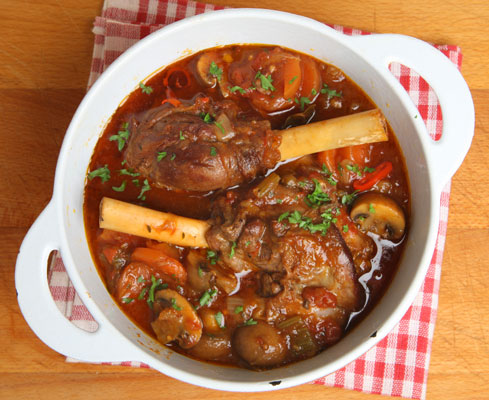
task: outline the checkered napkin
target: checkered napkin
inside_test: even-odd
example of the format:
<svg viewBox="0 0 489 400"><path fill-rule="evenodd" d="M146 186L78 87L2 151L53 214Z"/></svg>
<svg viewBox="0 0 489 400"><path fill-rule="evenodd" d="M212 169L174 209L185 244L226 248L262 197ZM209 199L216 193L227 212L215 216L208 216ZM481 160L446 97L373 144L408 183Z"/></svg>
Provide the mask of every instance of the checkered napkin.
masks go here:
<svg viewBox="0 0 489 400"><path fill-rule="evenodd" d="M444 188L441 198L441 212L437 243L425 281L412 306L392 332L369 351L337 372L317 380L314 384L352 389L365 392L418 399L425 399L428 369L437 308L442 258L446 235L450 187L450 183ZM137 41L163 26L186 17L223 8L186 0L105 0L102 16L95 18L94 28L95 40L92 66L88 86L92 85L101 73L122 53ZM89 331L96 331L97 325L77 295L69 279L60 256L56 254L50 266L49 281L53 297L61 311L76 325ZM401 82L418 108L434 140L441 137L442 114L435 94L420 76L406 67L398 64L391 64L391 71ZM463 56L458 46L436 45L438 49L460 68ZM368 32L332 25L334 29L348 35L366 35ZM149 367L143 363L127 362L121 364L130 366ZM72 363L79 360L67 359Z"/></svg>

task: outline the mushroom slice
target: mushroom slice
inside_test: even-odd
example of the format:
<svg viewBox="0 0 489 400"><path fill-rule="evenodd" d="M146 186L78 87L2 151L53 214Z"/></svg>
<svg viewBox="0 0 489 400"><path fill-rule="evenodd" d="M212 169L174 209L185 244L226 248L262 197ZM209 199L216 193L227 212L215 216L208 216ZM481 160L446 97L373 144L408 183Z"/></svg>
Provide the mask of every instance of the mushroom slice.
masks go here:
<svg viewBox="0 0 489 400"><path fill-rule="evenodd" d="M364 231L368 231L377 234L384 239L395 240L401 239L405 231L406 222L404 213L400 206L391 198L381 193L369 192L358 197L353 204L350 214L351 219Z"/></svg>
<svg viewBox="0 0 489 400"><path fill-rule="evenodd" d="M155 303L162 308L157 318L151 324L157 338L161 343L165 344L176 340L181 348L187 349L191 348L199 342L202 334L202 322L193 307L185 298L175 291L170 289L165 289L158 291L155 295Z"/></svg>
<svg viewBox="0 0 489 400"><path fill-rule="evenodd" d="M217 65L218 59L217 54L210 52L204 52L199 58L197 62L196 67L198 75L202 82L208 86L215 86L217 82L218 78L217 74L216 74L218 66ZM213 68L216 68L216 71L213 71Z"/></svg>

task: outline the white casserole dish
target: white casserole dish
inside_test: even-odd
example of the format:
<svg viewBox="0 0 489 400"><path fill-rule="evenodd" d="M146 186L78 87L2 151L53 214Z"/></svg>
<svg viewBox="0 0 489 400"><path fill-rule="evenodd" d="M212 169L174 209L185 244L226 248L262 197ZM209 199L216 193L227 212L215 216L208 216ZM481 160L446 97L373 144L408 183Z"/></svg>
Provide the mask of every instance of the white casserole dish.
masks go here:
<svg viewBox="0 0 489 400"><path fill-rule="evenodd" d="M281 12L252 9L236 9L209 13L189 18L158 31L136 44L111 65L86 95L75 114L66 134L59 157L52 199L29 231L21 247L16 266L16 286L20 308L29 325L42 341L55 350L65 355L89 362L141 361L171 377L208 388L235 391L262 391L284 388L308 382L333 372L360 356L384 337L403 316L419 291L434 251L439 219L440 195L444 186L461 164L470 146L474 128L474 111L471 95L460 73L445 56L428 44L413 38L397 35L346 36L314 20ZM382 110L396 134L404 153L411 181L412 211L409 239L401 265L386 294L370 314L338 344L311 359L274 370L262 372L222 367L193 360L173 352L146 335L123 314L106 289L92 260L86 240L83 217L83 194L86 172L94 147L106 124L120 103L138 84L163 66L191 53L207 48L232 43L276 44L306 53L337 66L361 86ZM80 297L100 326L96 333L88 333L75 327L58 310L49 291L46 266L49 253L54 249L59 249L70 277ZM429 137L422 119L406 92L388 69L390 62L398 62L414 69L429 82L437 94L443 114L443 132L441 141L434 142Z"/></svg>

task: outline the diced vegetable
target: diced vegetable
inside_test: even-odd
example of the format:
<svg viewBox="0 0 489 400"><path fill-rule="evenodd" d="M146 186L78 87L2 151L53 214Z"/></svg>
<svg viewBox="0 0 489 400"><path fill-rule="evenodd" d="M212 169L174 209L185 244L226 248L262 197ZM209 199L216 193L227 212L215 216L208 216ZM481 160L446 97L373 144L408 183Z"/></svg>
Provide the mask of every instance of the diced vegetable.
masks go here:
<svg viewBox="0 0 489 400"><path fill-rule="evenodd" d="M384 161L375 168L373 172L367 172L364 177L360 179L353 182L353 188L358 191L364 191L369 189L373 187L377 183L381 180L388 176L388 174L392 171L393 167L392 163L389 161Z"/></svg>
<svg viewBox="0 0 489 400"><path fill-rule="evenodd" d="M294 316L279 323L277 327L290 336L290 347L292 352L296 358L307 358L312 356L316 353L318 349L312 338L312 336L306 325L300 316Z"/></svg>
<svg viewBox="0 0 489 400"><path fill-rule="evenodd" d="M134 250L131 257L132 261L139 261L147 264L155 268L165 274L175 279L175 281L181 284L185 283L187 278L187 272L180 262L168 256L162 251L158 249L139 247Z"/></svg>

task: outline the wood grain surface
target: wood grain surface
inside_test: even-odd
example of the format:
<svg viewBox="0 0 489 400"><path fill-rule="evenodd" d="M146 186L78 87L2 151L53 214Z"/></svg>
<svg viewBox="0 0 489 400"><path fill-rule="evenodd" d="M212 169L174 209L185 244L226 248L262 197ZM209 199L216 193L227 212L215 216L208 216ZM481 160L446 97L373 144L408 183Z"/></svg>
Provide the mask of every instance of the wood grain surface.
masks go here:
<svg viewBox="0 0 489 400"><path fill-rule="evenodd" d="M64 357L44 345L27 326L18 308L14 284L15 260L24 235L51 197L57 156L68 124L84 94L88 77L93 45L92 24L102 7L102 0L45 0L33 1L1 0L0 5L0 179L0 349L0 399L124 399L171 398L189 399L214 398L294 399L299 397L321 399L367 399L377 397L346 390L307 385L276 392L250 395L213 391L182 383L151 370L66 363ZM453 179L447 239L443 263L438 315L433 345L427 391L427 399L489 399L489 299L485 274L489 269L489 26L489 3L485 0L412 0L408 1L366 0L360 2L352 0L308 0L216 0L214 3L236 7L262 7L298 13L328 23L335 23L381 33L397 33L411 35L429 42L460 45L464 55L462 72L471 89L476 109L476 130L472 147L464 163Z"/></svg>

